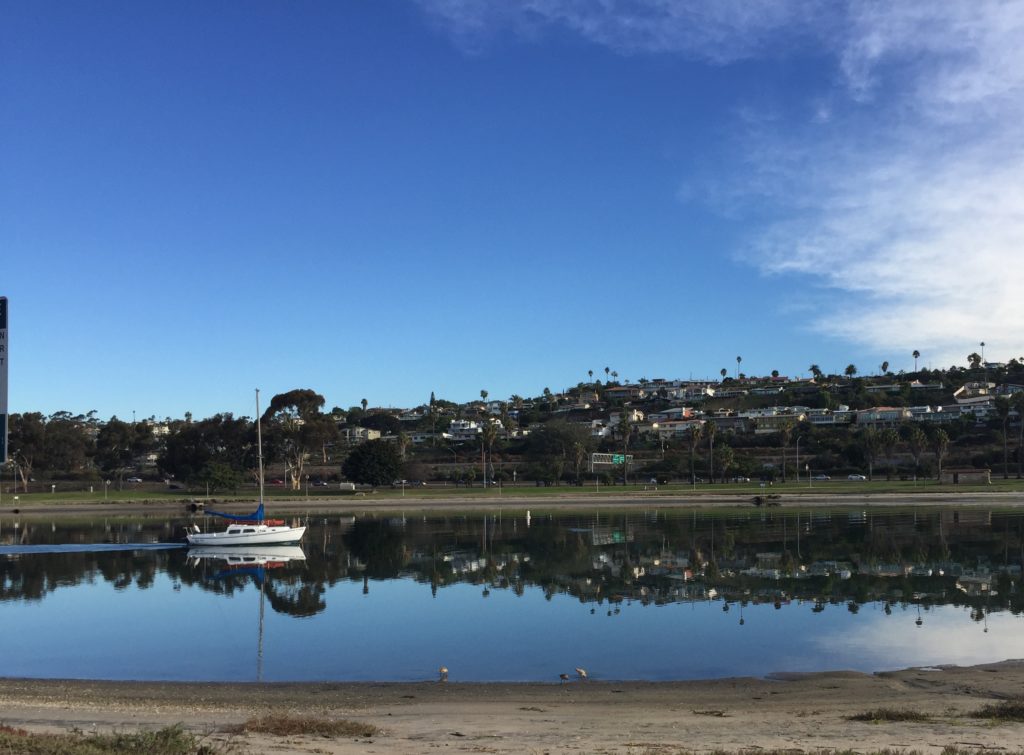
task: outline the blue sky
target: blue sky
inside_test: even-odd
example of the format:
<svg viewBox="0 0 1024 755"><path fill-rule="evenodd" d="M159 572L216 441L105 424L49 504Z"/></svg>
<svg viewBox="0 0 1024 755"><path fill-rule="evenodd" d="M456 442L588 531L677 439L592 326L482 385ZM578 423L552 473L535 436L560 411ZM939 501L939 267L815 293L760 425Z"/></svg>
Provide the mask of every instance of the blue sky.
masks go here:
<svg viewBox="0 0 1024 755"><path fill-rule="evenodd" d="M1018 132L1024 111L1024 3L623 0L388 0L336 2L61 2L0 0L0 294L11 299L10 411L97 411L101 417L253 414L252 392L312 388L334 405L414 406L435 395L457 401L564 389L609 366L623 378L716 376L724 368L803 375L813 362L827 371L912 368L915 348L925 366L960 364L985 340L987 359L1004 360L1024 354L1024 149Z"/></svg>

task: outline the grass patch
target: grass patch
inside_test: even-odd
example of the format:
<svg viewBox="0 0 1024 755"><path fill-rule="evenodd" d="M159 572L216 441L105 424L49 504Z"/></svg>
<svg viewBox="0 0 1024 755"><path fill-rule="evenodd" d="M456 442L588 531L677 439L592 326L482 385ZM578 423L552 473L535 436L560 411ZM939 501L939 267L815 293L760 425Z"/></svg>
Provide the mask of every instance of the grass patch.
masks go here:
<svg viewBox="0 0 1024 755"><path fill-rule="evenodd" d="M848 720L874 723L889 722L926 722L931 720L931 717L926 714L916 711L905 709L880 708L846 717Z"/></svg>
<svg viewBox="0 0 1024 755"><path fill-rule="evenodd" d="M333 720L304 716L272 715L259 718L250 719L243 724L225 729L228 733L260 733L280 736L307 735L329 737L352 737L367 738L380 734L379 728L373 725L345 720Z"/></svg>
<svg viewBox="0 0 1024 755"><path fill-rule="evenodd" d="M1013 699L985 706L971 715L971 717L1001 721L1016 722L1024 722L1024 699Z"/></svg>
<svg viewBox="0 0 1024 755"><path fill-rule="evenodd" d="M4 726L0 730L0 753L24 753L34 755L110 755L116 754L175 755L213 755L222 751L204 745L198 737L185 731L179 726L169 727L151 732L96 734L77 732L66 734L36 734Z"/></svg>
<svg viewBox="0 0 1024 755"><path fill-rule="evenodd" d="M764 749L756 748L757 755L923 755L921 751L889 748L868 751L849 749L842 750L826 749L817 750L785 749ZM756 750L745 749L739 751L719 750L697 752L692 750L666 747L661 745L641 744L632 745L645 748L639 751L637 755L748 755ZM991 755L994 751L990 749L963 748L955 746L945 746L940 755ZM1008 751L1000 750L1000 755L1024 755L1024 750Z"/></svg>

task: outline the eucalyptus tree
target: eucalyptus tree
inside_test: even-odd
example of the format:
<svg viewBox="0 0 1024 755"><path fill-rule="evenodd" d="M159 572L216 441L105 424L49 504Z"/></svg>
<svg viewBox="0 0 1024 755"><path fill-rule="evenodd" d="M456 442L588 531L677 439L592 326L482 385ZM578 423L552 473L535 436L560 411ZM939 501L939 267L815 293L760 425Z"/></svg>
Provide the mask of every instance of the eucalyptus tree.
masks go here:
<svg viewBox="0 0 1024 755"><path fill-rule="evenodd" d="M282 458L286 465L286 471L292 490L299 490L306 462L312 451L324 449L329 442L337 437L337 426L329 416L321 413L325 400L323 396L310 389L295 389L284 393L275 395L263 415L262 420L266 427L266 438L271 451Z"/></svg>
<svg viewBox="0 0 1024 755"><path fill-rule="evenodd" d="M780 443L782 450L782 481L784 484L787 480L787 468L786 459L788 446L791 440L794 429L794 423L787 421L782 426L779 433L780 439Z"/></svg>
<svg viewBox="0 0 1024 755"><path fill-rule="evenodd" d="M868 479L873 480L873 467L878 455L881 443L880 435L876 428L870 425L866 425L858 432L858 440L864 458L868 465Z"/></svg>
<svg viewBox="0 0 1024 755"><path fill-rule="evenodd" d="M23 488L27 493L27 484L31 477L37 461L45 455L45 439L46 429L43 415L38 412L10 414L8 426L8 437L9 459L15 463L16 475L21 479Z"/></svg>
<svg viewBox="0 0 1024 755"><path fill-rule="evenodd" d="M126 472L133 467L137 458L151 449L153 439L151 426L147 423L124 422L114 416L101 427L96 437L95 458L96 464L105 475L116 475L120 482Z"/></svg>
<svg viewBox="0 0 1024 755"><path fill-rule="evenodd" d="M1011 409L1011 403L1009 398L1005 396L997 396L994 401L994 406L996 414L1000 422L1003 445L1003 475L1004 479L1008 479L1008 431L1009 417Z"/></svg>
<svg viewBox="0 0 1024 755"><path fill-rule="evenodd" d="M890 471L895 470L894 453L900 441L899 433L893 428L884 428L879 435L879 444L885 455L888 464L887 479L890 477Z"/></svg>
<svg viewBox="0 0 1024 755"><path fill-rule="evenodd" d="M189 482L200 482L212 479L225 480L229 477L222 468L228 468L240 476L249 472L254 481L258 479L256 449L255 425L247 418L236 418L230 413L216 415L196 422L182 424L174 428L167 438L157 458L157 467L165 475Z"/></svg>
<svg viewBox="0 0 1024 755"><path fill-rule="evenodd" d="M982 357L976 352L972 352L967 356L967 360L971 368L976 369L980 368L982 360Z"/></svg>
<svg viewBox="0 0 1024 755"><path fill-rule="evenodd" d="M1018 437L1017 458L1018 465L1017 472L1018 479L1022 477L1022 473L1024 473L1024 392L1019 392L1012 395L1011 399L1011 403L1017 413L1019 433Z"/></svg>
<svg viewBox="0 0 1024 755"><path fill-rule="evenodd" d="M948 434L944 430L940 428L934 434L932 438L932 449L937 461L937 478L941 483L942 467L943 461L948 452L950 441Z"/></svg>
<svg viewBox="0 0 1024 755"><path fill-rule="evenodd" d="M93 444L88 432L87 420L83 415L73 416L68 412L62 411L50 415L45 421L45 452L42 465L49 471L79 472L86 467Z"/></svg>
<svg viewBox="0 0 1024 755"><path fill-rule="evenodd" d="M817 364L812 364L809 366L809 370L815 380L819 380L822 376L822 372L820 368Z"/></svg>

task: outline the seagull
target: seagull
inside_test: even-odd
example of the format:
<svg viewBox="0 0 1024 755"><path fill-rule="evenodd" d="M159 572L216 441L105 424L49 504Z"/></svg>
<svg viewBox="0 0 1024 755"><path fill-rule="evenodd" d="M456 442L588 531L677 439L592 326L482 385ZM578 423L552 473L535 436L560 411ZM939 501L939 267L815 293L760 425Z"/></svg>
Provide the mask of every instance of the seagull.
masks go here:
<svg viewBox="0 0 1024 755"><path fill-rule="evenodd" d="M581 680L588 680L588 674L585 668L580 667L576 667L575 670L577 674Z"/></svg>
<svg viewBox="0 0 1024 755"><path fill-rule="evenodd" d="M439 682L447 682L448 678L448 668L443 665L439 669Z"/></svg>
<svg viewBox="0 0 1024 755"><path fill-rule="evenodd" d="M570 678L568 674L566 673L561 673L559 676L560 679L562 684L566 683L569 679Z"/></svg>

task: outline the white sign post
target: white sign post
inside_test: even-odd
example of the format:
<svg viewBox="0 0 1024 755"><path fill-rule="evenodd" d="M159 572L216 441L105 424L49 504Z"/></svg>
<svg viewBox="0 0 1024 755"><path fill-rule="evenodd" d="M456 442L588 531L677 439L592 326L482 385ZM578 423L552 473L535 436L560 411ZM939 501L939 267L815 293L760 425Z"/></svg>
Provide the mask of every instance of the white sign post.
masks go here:
<svg viewBox="0 0 1024 755"><path fill-rule="evenodd" d="M0 296L0 466L8 461L8 361L9 352L8 345L8 299Z"/></svg>

